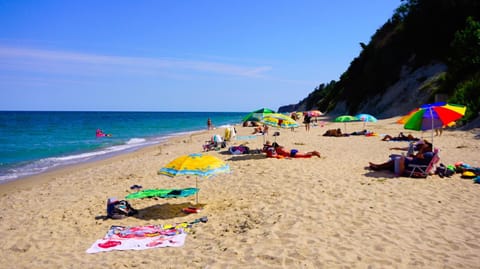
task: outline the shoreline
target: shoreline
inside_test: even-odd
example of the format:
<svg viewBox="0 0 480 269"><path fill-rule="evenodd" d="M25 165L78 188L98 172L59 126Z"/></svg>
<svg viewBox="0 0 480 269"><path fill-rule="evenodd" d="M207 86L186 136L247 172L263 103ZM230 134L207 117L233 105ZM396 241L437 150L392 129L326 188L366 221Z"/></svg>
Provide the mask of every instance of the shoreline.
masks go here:
<svg viewBox="0 0 480 269"><path fill-rule="evenodd" d="M117 156L135 152L149 147L153 147L166 143L171 139L180 138L184 136L189 136L196 133L201 133L206 131L204 130L195 130L197 131L181 132L158 137L153 140L158 140L158 142L150 142L146 144L142 145L135 145L129 148L124 149L116 151L108 152L101 155L95 156L88 159L81 159L73 163L60 164L60 165L47 168L43 171L30 174L26 175L18 176L14 178L5 179L0 181L0 186L6 184L20 180L42 175L46 173L54 172L58 170L67 169L70 167L75 167L79 165L93 163L108 159L113 158ZM31 163L46 159L53 158L58 158L63 156L53 156L37 160L31 161ZM86 152L80 154L90 153L91 155L97 151L101 151L107 148L102 148L94 151L90 151ZM74 155L65 155L68 156L76 156ZM144 137L139 139L145 139Z"/></svg>
<svg viewBox="0 0 480 269"><path fill-rule="evenodd" d="M443 179L435 175L425 179L395 177L393 173L364 170L369 162L384 162L392 152L390 147L407 145L406 143L381 141L379 137L352 136L348 137L325 137L321 135L328 129L344 128L344 123L329 123L324 127L312 127L309 133L302 126L293 132L288 129L279 129L281 135L275 138L282 145L302 151L319 150L322 157L305 159L282 159L266 158L264 154L230 155L226 149L206 152L225 161L230 165L232 173L198 181L200 202L204 210L198 214L187 215L181 212L182 208L193 204L192 197L173 199L145 199L129 200L133 207L140 211L139 215L117 220L100 218L106 214L106 200L110 197L121 198L132 192L129 187L136 183L144 188L183 188L195 186L195 179L187 177L170 178L156 173L162 166L181 155L202 151L202 144L215 133L223 134L223 128L170 139L163 143L91 163L72 166L47 173L0 185L0 201L5 207L0 218L0 235L4 240L0 256L7 268L87 268L98 267L153 268L159 264L171 268L224 268L228 267L271 268L406 267L426 268L455 267L472 268L480 264L478 240L480 220L479 195L480 185L456 175ZM161 248L139 251L114 251L87 255L86 250L98 239L102 238L112 225L131 226L188 222L203 216L208 216L208 222L195 225L187 236L185 246L178 248ZM445 131L441 137L435 137L435 143L440 149L441 162L447 164L464 161L474 166L480 164L480 146L474 132L460 131ZM394 135L403 130L392 118L367 126L378 133ZM232 142L227 146L245 143L251 149L261 148L264 140L259 136L249 140ZM253 128L236 126L239 136L249 137ZM359 130L363 124L348 124L349 132ZM274 127L268 139L273 140Z"/></svg>
<svg viewBox="0 0 480 269"><path fill-rule="evenodd" d="M19 190L27 188L32 188L38 185L44 184L53 178L56 178L64 176L74 171L87 169L108 164L108 163L130 158L136 155L145 154L152 151L156 148L158 148L165 144L179 140L191 139L192 136L201 135L207 132L206 130L200 131L184 132L177 135L171 135L156 144L146 145L133 150L126 150L108 154L104 156L99 156L89 160L80 161L79 163L67 164L51 168L37 174L29 175L8 180L0 184L0 195L2 195L13 190Z"/></svg>

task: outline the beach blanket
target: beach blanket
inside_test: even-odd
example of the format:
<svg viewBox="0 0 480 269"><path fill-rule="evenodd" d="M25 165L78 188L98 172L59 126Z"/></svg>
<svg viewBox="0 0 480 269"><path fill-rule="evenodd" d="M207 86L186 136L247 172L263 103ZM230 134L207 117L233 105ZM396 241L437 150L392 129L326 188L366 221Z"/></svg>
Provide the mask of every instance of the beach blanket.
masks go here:
<svg viewBox="0 0 480 269"><path fill-rule="evenodd" d="M255 139L260 135L248 135L244 136L236 136L235 140L250 140Z"/></svg>
<svg viewBox="0 0 480 269"><path fill-rule="evenodd" d="M191 226L187 223L182 223L175 226L170 226L152 225L131 227L119 226L111 226L104 238L98 240L85 252L90 253L95 253L116 250L140 250L163 247L183 247L187 235L186 231Z"/></svg>
<svg viewBox="0 0 480 269"><path fill-rule="evenodd" d="M151 198L155 197L164 198L170 198L187 197L195 194L199 191L198 190L197 188L186 188L182 189L150 189L144 190L129 194L124 198L129 199L134 199Z"/></svg>

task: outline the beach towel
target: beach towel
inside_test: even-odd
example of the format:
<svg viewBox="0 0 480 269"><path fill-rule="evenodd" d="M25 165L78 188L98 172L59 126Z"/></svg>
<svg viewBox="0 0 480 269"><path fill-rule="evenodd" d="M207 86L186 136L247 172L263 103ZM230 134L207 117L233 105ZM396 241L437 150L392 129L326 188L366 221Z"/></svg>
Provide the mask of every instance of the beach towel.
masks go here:
<svg viewBox="0 0 480 269"><path fill-rule="evenodd" d="M170 198L187 197L195 194L199 191L198 190L197 188L186 188L182 189L150 189L144 190L129 194L124 198L129 199L136 199L151 198L155 197L164 198Z"/></svg>
<svg viewBox="0 0 480 269"><path fill-rule="evenodd" d="M257 135L247 135L245 136L236 136L236 140L250 140L255 139L259 136Z"/></svg>
<svg viewBox="0 0 480 269"><path fill-rule="evenodd" d="M243 154L248 154L250 150L249 147L242 145L238 146L232 146L229 148L229 152L234 155Z"/></svg>
<svg viewBox="0 0 480 269"><path fill-rule="evenodd" d="M183 247L187 235L186 230L191 226L187 223L182 223L175 226L171 226L152 225L131 227L119 226L111 226L111 227L103 238L96 241L86 252L89 253L95 253L116 250L140 250L163 247Z"/></svg>

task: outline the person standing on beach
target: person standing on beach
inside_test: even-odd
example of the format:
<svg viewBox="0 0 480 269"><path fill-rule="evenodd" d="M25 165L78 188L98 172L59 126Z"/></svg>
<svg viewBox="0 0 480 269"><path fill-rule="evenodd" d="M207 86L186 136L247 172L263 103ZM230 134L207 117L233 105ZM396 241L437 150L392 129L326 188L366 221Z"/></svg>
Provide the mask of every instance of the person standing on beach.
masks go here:
<svg viewBox="0 0 480 269"><path fill-rule="evenodd" d="M213 128L212 123L210 118L208 118L207 122L207 126L208 130L212 130Z"/></svg>
<svg viewBox="0 0 480 269"><path fill-rule="evenodd" d="M442 135L444 126L443 126L439 128L436 128L435 131L435 136L441 136Z"/></svg>
<svg viewBox="0 0 480 269"><path fill-rule="evenodd" d="M305 128L307 132L310 130L310 126L311 118L309 114L307 113L305 113L304 118L304 120Z"/></svg>

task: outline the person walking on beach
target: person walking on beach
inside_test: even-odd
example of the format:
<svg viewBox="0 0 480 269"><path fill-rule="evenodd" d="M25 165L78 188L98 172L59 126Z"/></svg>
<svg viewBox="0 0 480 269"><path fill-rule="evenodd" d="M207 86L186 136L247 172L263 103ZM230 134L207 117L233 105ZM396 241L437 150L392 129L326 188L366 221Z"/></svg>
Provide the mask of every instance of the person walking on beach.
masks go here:
<svg viewBox="0 0 480 269"><path fill-rule="evenodd" d="M212 123L210 118L208 118L207 122L207 126L208 130L212 130L213 128Z"/></svg>

